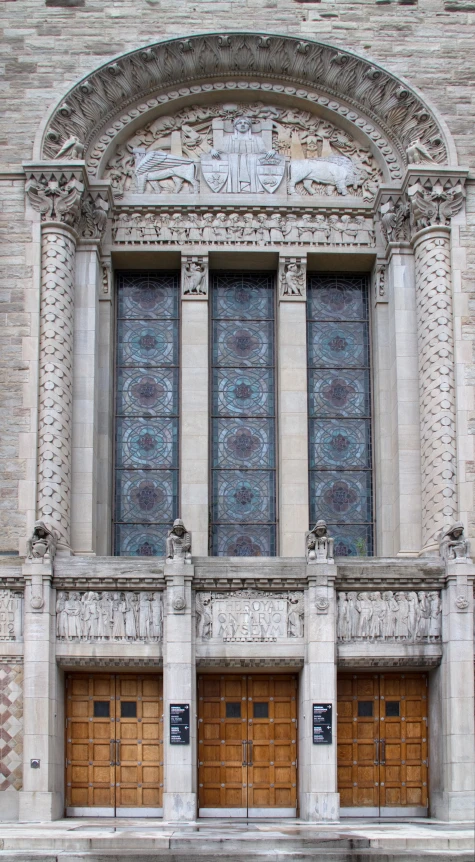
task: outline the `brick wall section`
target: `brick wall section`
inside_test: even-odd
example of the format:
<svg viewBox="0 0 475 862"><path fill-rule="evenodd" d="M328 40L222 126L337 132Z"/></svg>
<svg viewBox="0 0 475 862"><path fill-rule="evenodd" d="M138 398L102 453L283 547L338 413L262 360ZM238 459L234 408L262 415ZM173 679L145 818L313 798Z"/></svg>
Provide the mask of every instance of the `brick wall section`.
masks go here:
<svg viewBox="0 0 475 862"><path fill-rule="evenodd" d="M471 14L472 3L448 3L443 0L418 0L417 5L379 4L374 0L324 0L314 3L299 3L294 0L111 0L85 0L84 5L52 5L44 0L21 0L1 4L3 27L0 37L0 64L3 75L4 114L0 127L0 141L4 168L14 170L32 155L33 139L48 107L64 94L75 81L115 55L161 39L212 31L246 29L312 38L350 49L378 62L397 75L403 76L439 109L454 136L461 165L473 165L475 161L475 96L471 47L475 32L475 14ZM22 408L22 386L25 372L21 357L21 337L30 333L21 294L22 288L30 286L30 272L25 262L23 242L29 238L29 227L23 226L21 214L23 206L21 187L6 182L7 199L2 210L2 230L7 232L8 242L3 254L0 288L2 337L6 326L6 345L1 357L0 464L5 484L0 497L0 549L16 549L17 537L25 534L23 515L16 512L17 483L26 469L19 458L18 433L28 420ZM471 262L465 285L475 309L475 234L468 230L464 236ZM473 317L463 322L465 338L473 338Z"/></svg>

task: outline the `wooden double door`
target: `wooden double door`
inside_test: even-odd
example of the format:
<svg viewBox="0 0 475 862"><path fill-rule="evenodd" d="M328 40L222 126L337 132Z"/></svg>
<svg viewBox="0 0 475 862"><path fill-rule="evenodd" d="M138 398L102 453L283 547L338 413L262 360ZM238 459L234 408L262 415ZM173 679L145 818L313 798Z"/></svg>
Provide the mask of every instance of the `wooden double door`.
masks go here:
<svg viewBox="0 0 475 862"><path fill-rule="evenodd" d="M160 816L162 812L163 766L163 711L162 678L152 675L137 676L129 674L68 674L66 680L66 813L71 816Z"/></svg>
<svg viewBox="0 0 475 862"><path fill-rule="evenodd" d="M297 678L293 675L199 675L198 680L198 704L199 816L257 817L296 816L297 802Z"/></svg>
<svg viewBox="0 0 475 862"><path fill-rule="evenodd" d="M419 673L357 674L347 673L338 675L338 786L342 814L357 816L420 816L427 815L428 797L428 695L427 676Z"/></svg>

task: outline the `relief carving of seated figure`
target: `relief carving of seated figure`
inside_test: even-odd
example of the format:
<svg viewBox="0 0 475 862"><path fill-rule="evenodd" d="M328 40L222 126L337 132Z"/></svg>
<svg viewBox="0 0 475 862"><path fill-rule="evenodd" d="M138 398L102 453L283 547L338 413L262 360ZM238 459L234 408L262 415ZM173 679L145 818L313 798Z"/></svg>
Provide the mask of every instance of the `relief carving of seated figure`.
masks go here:
<svg viewBox="0 0 475 862"><path fill-rule="evenodd" d="M56 554L57 540L57 536L54 530L50 529L43 521L36 521L34 527L32 535L27 541L27 559L43 559L47 553L52 562Z"/></svg>
<svg viewBox="0 0 475 862"><path fill-rule="evenodd" d="M180 519L176 519L171 530L169 531L166 543L166 554L167 562L178 562L191 563L191 533L187 531L183 521Z"/></svg>
<svg viewBox="0 0 475 862"><path fill-rule="evenodd" d="M469 544L464 537L464 526L462 522L457 522L441 534L439 545L441 558L445 561L465 559L469 554Z"/></svg>

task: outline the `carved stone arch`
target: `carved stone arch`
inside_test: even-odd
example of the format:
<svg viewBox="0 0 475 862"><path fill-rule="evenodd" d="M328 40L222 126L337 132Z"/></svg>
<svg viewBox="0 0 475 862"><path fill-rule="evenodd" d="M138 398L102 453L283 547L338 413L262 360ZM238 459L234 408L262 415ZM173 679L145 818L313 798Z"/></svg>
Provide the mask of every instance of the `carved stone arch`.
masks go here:
<svg viewBox="0 0 475 862"><path fill-rule="evenodd" d="M352 127L358 139L365 138L384 168L385 180L401 181L407 162L407 149L413 140L419 141L438 165L457 164L455 147L444 122L413 87L380 66L351 52L318 42L279 35L235 32L230 34L207 34L160 42L132 51L106 63L74 85L48 116L37 139L35 158L54 160L70 138L76 138L84 148L90 180L98 179L104 169L104 154L111 152L111 145L153 115L165 109L176 111L185 103L215 98L220 91L226 99L237 91L249 98L249 93L268 102L271 96L282 101L290 100L328 117L343 128Z"/></svg>

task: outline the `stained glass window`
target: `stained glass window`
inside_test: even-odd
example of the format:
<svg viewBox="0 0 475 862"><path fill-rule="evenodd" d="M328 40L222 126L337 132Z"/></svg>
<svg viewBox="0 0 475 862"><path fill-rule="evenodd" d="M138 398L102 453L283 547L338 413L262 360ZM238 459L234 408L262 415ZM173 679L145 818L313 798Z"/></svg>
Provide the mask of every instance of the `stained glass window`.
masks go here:
<svg viewBox="0 0 475 862"><path fill-rule="evenodd" d="M370 368L367 278L363 277L308 275L308 358L310 509L311 527L319 519L325 519L331 535L335 537L335 554L340 556L373 554Z"/></svg>
<svg viewBox="0 0 475 862"><path fill-rule="evenodd" d="M118 274L116 417L115 484L115 554L127 556L164 556L166 533L177 515L178 483L178 351L179 275L174 273L125 273Z"/></svg>
<svg viewBox="0 0 475 862"><path fill-rule="evenodd" d="M276 528L275 449L274 277L262 274L216 274L212 276L211 306L212 354L212 451L211 552L218 556L271 556L275 554Z"/></svg>

